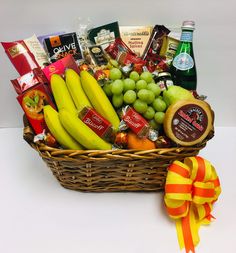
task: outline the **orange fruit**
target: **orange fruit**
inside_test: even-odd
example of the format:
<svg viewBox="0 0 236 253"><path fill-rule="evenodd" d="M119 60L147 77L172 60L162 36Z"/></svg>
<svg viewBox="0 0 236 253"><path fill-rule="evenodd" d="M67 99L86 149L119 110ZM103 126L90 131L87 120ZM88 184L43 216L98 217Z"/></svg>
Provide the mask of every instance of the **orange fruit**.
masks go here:
<svg viewBox="0 0 236 253"><path fill-rule="evenodd" d="M155 143L147 138L139 138L135 133L131 132L127 133L128 141L127 145L129 149L137 149L144 150L155 149Z"/></svg>

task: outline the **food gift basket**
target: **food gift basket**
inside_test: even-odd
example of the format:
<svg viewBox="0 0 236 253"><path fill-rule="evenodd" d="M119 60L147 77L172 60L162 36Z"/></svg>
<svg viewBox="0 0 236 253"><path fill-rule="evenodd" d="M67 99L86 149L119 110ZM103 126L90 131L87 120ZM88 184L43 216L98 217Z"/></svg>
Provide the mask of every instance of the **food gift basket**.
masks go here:
<svg viewBox="0 0 236 253"><path fill-rule="evenodd" d="M191 21L185 21L182 27L182 33L176 35L163 25L147 26L119 26L117 22L89 29L84 28L72 33L58 33L42 36L33 36L27 39L11 42L1 42L9 58L21 76L11 81L18 95L17 99L24 112L24 138L39 154L62 186L69 189L90 192L139 191L163 191L168 167L175 160L183 161L185 157L196 156L214 134L214 113L204 96L198 96L196 89L196 70L192 46L192 35L195 24ZM188 49L183 49L188 44Z"/></svg>

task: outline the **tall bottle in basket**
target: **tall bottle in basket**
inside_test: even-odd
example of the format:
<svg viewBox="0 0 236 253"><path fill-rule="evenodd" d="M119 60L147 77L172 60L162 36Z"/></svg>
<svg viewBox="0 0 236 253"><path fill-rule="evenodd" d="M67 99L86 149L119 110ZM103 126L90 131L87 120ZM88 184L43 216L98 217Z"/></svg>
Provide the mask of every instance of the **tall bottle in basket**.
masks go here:
<svg viewBox="0 0 236 253"><path fill-rule="evenodd" d="M197 84L197 75L195 62L193 48L193 32L195 28L195 22L193 21L184 21L182 25L182 30L180 42L173 60L170 70L174 84L182 87L189 90L196 90Z"/></svg>

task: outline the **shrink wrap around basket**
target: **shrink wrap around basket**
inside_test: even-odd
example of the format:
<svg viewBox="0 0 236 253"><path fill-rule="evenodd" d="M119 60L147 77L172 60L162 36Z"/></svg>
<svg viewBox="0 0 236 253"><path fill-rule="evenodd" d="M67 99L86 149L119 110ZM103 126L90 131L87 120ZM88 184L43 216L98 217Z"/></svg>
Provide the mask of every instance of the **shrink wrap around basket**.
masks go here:
<svg viewBox="0 0 236 253"><path fill-rule="evenodd" d="M185 147L161 148L150 150L141 150L125 149L115 150L67 150L49 147L44 144L37 144L33 142L34 133L26 120L24 119L25 126L23 136L26 141L36 150L51 170L53 174L62 186L68 189L89 192L106 192L129 191L140 191L147 192L164 190L165 181L168 167L174 160L182 160L186 157L195 156L206 146L207 141L213 137L214 133L213 129L204 141L192 147Z"/></svg>

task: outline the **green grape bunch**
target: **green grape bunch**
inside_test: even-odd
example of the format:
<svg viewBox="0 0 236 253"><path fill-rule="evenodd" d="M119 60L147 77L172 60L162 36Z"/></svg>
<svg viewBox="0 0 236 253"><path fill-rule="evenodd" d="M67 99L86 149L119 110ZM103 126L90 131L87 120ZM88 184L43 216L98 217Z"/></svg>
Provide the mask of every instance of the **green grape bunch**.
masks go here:
<svg viewBox="0 0 236 253"><path fill-rule="evenodd" d="M123 76L121 71L118 67L114 67L110 69L110 76L109 74L110 83L104 85L103 89L106 94L110 99L115 109L120 109L123 105L128 105L132 106L135 110L148 120L152 128L159 129L163 123L165 116L165 112L167 108L167 105L162 96L162 92L158 84L156 84L151 73L147 71L143 72L140 75L138 72L134 71L131 72L127 78Z"/></svg>

